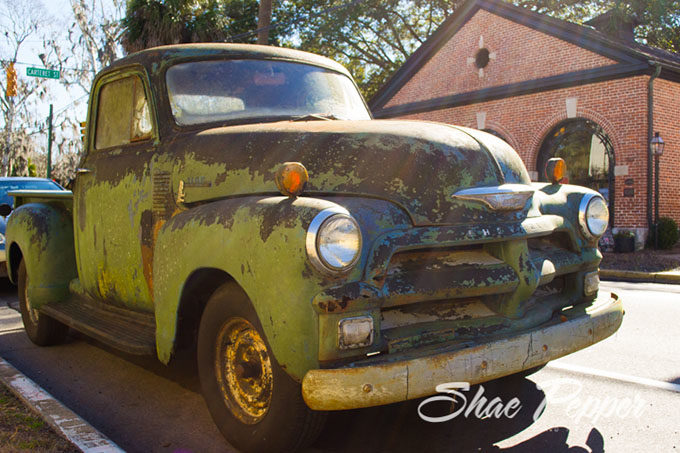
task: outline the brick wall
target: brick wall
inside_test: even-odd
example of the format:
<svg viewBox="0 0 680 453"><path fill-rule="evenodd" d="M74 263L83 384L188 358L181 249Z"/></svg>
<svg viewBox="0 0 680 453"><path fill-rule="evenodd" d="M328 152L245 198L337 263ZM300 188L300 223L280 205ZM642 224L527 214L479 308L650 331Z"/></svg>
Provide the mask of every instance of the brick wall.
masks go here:
<svg viewBox="0 0 680 453"><path fill-rule="evenodd" d="M498 131L517 150L530 171L537 171L536 162L540 147L549 131L560 122L571 117L591 119L602 127L613 144L617 169L615 180L615 227L647 229L647 89L649 76L644 75L486 102L406 116L410 118L438 121ZM554 37L480 9L387 103L388 107L499 86L615 64L612 60ZM654 130L659 131L666 142L666 149L661 161L660 180L661 184L660 215L680 219L680 84L659 79L655 83L655 113ZM481 75L474 63L474 57L482 46L491 52L491 58ZM634 196L624 196L624 188L633 189Z"/></svg>
<svg viewBox="0 0 680 453"><path fill-rule="evenodd" d="M539 93L406 116L408 118L457 124L477 128L489 128L501 133L518 152L530 171L536 171L536 161L542 143L552 128L568 117L567 98L575 109L575 117L591 119L602 127L613 144L616 163L620 172L628 174L615 177L615 221L617 227L647 228L646 210L647 94L647 83L650 76L638 76L631 78L615 80ZM634 187L634 197L623 197L623 187ZM668 94L669 103L674 94L678 100L678 92ZM633 179L633 185L624 185L625 181ZM672 197L669 192L661 203ZM676 105L675 115L676 121L678 117ZM675 148L680 154L680 145Z"/></svg>
<svg viewBox="0 0 680 453"><path fill-rule="evenodd" d="M664 152L660 159L659 184L660 182L659 215L672 217L680 224L680 83L657 79L654 82L654 131L658 131L665 142Z"/></svg>
<svg viewBox="0 0 680 453"><path fill-rule="evenodd" d="M610 65L616 63L602 56L533 29L516 23L483 10L479 10L413 77L387 104L386 107L458 93L473 91L484 88L552 76L568 72L583 70ZM480 47L488 48L491 58L481 77L479 71L475 65L474 58Z"/></svg>

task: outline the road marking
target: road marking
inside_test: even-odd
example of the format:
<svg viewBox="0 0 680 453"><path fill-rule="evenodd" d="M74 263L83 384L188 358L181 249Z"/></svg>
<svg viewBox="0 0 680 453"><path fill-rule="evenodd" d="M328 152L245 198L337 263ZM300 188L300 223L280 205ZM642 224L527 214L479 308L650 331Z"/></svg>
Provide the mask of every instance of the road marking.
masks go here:
<svg viewBox="0 0 680 453"><path fill-rule="evenodd" d="M35 411L56 431L61 434L82 451L88 453L118 453L124 451L113 442L27 377L0 357L0 379L10 390Z"/></svg>
<svg viewBox="0 0 680 453"><path fill-rule="evenodd" d="M7 334L11 334L15 333L22 332L25 330L24 327L16 327L18 328L14 328L5 330L0 330L0 336Z"/></svg>
<svg viewBox="0 0 680 453"><path fill-rule="evenodd" d="M619 373L601 370L575 365L557 362L550 362L547 366L548 368L572 372L594 376L607 378L623 382L631 383L659 389L680 393L680 385L663 381L633 376Z"/></svg>

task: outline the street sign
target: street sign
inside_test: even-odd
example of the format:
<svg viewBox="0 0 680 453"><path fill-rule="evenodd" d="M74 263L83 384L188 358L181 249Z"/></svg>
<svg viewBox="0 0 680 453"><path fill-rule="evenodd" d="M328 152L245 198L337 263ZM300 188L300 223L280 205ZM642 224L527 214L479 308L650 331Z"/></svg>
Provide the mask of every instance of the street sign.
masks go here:
<svg viewBox="0 0 680 453"><path fill-rule="evenodd" d="M26 72L27 76L38 77L57 79L61 78L60 77L60 71L56 70L47 69L39 68L27 67Z"/></svg>

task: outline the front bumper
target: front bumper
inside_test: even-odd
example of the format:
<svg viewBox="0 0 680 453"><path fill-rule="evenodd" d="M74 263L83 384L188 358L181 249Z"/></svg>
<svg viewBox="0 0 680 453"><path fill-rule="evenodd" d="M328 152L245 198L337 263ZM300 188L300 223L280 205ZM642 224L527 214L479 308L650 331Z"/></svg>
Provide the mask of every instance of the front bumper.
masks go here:
<svg viewBox="0 0 680 453"><path fill-rule="evenodd" d="M449 382L465 382L476 384L516 373L535 367L584 348L605 339L618 330L623 318L623 304L614 293L610 295L601 295L594 301L567 309L550 321L533 329L501 336L484 343L446 344L420 350L416 353L392 354L384 356L376 356L342 368L309 370L305 375L302 384L302 391L305 402L312 410L343 410L388 404L435 394L437 385Z"/></svg>

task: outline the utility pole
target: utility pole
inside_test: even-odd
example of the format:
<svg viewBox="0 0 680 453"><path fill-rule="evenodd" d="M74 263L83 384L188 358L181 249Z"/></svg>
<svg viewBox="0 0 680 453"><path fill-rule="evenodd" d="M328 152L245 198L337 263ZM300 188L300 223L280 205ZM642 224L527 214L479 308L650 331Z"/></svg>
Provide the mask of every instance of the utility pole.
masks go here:
<svg viewBox="0 0 680 453"><path fill-rule="evenodd" d="M52 132L53 110L53 104L50 104L49 108L48 125L48 136L47 159L47 179L51 178L51 161L52 139L53 134Z"/></svg>
<svg viewBox="0 0 680 453"><path fill-rule="evenodd" d="M268 44L269 36L269 27L271 23L272 9L272 0L260 0L259 5L258 23L257 25L258 29L258 33L257 44L266 45Z"/></svg>

